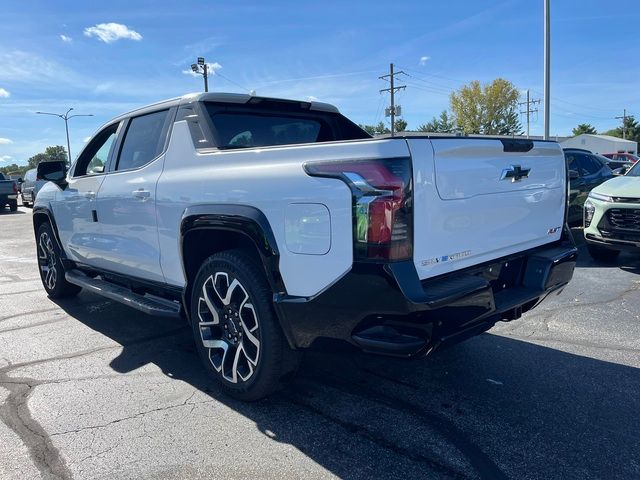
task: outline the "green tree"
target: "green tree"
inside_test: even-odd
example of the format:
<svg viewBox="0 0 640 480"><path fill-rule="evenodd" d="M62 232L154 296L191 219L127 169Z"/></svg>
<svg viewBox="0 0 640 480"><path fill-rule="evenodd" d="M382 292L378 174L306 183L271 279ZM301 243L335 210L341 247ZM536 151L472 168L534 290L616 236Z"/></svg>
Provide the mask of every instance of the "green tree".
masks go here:
<svg viewBox="0 0 640 480"><path fill-rule="evenodd" d="M381 121L377 125L359 124L359 127L366 131L368 133L373 136L377 135L388 134L390 133L390 129ZM394 124L396 132L401 132L406 130L407 126L407 122L402 119L396 119Z"/></svg>
<svg viewBox="0 0 640 480"><path fill-rule="evenodd" d="M510 82L499 77L489 84L481 85L479 81L473 81L450 95L450 104L456 124L465 134L510 135L518 135L522 133L522 127L519 120L517 108L519 93L515 86Z"/></svg>
<svg viewBox="0 0 640 480"><path fill-rule="evenodd" d="M586 124L582 123L584 124L580 124L572 130L573 135L576 136L583 134L597 134L597 132L595 128L590 124Z"/></svg>
<svg viewBox="0 0 640 480"><path fill-rule="evenodd" d="M68 161L67 156L66 149L62 146L50 146L46 148L44 153L39 153L33 156L28 159L28 164L29 168L36 168L40 162L51 161Z"/></svg>
<svg viewBox="0 0 640 480"><path fill-rule="evenodd" d="M637 142L640 142L640 125L633 116L626 117L625 126L626 133L625 135L626 139ZM616 128L603 133L603 134L617 137L622 138L623 136L623 130L622 126Z"/></svg>
<svg viewBox="0 0 640 480"><path fill-rule="evenodd" d="M446 110L443 110L438 118L434 117L429 123L423 124L418 127L418 131L426 132L439 133L451 133L455 131L457 127L454 121L451 117Z"/></svg>
<svg viewBox="0 0 640 480"><path fill-rule="evenodd" d="M0 168L0 172L5 174L8 175L17 175L21 177L23 177L25 172L28 168L28 166L20 166L14 163L12 164L1 167Z"/></svg>

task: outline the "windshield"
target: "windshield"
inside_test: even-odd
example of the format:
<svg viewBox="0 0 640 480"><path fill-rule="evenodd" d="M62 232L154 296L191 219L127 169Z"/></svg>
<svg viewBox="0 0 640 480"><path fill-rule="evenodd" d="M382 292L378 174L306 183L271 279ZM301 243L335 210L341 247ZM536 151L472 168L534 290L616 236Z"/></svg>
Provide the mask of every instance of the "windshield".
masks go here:
<svg viewBox="0 0 640 480"><path fill-rule="evenodd" d="M632 168L626 173L626 176L636 176L640 177L640 162L636 162Z"/></svg>

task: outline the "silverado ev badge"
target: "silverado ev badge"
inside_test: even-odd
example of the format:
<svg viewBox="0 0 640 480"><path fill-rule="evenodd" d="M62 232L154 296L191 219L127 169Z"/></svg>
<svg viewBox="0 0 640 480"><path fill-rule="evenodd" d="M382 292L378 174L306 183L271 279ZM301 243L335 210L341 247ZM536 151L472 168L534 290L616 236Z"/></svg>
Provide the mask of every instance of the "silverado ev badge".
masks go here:
<svg viewBox="0 0 640 480"><path fill-rule="evenodd" d="M514 183L519 181L523 178L528 178L531 168L523 168L519 165L511 165L510 167L503 170L500 180L511 179L511 182Z"/></svg>

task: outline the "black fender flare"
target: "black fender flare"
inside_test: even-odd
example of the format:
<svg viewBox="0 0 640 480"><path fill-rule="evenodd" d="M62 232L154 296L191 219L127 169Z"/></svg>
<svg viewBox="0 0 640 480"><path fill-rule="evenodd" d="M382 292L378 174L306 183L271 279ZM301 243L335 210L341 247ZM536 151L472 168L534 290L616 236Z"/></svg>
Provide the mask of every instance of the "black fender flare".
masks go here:
<svg viewBox="0 0 640 480"><path fill-rule="evenodd" d="M60 250L61 254L61 258L63 262L67 260L66 254L59 236L57 224L54 217L53 213L49 207L40 205L33 207L32 219L34 231L34 235L36 238L36 242L38 241L37 236L37 231L39 223L39 219L43 216L46 216L48 221L51 225L55 240Z"/></svg>
<svg viewBox="0 0 640 480"><path fill-rule="evenodd" d="M185 263L184 241L189 232L203 230L224 231L242 234L254 244L259 255L269 284L274 295L286 295L286 289L279 270L279 262L280 254L276 240L268 220L262 211L252 206L232 204L205 204L187 207L184 211L180 226L180 257L185 280L183 299L184 306L188 307L191 288L189 275Z"/></svg>

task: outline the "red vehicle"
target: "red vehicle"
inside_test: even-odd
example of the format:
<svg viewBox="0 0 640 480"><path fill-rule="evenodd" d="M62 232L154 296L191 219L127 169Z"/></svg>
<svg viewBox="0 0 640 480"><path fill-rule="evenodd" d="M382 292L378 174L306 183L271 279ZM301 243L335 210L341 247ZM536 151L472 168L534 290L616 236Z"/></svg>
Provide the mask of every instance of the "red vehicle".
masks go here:
<svg viewBox="0 0 640 480"><path fill-rule="evenodd" d="M640 158L637 155L629 153L617 152L615 153L607 153L601 154L605 157L612 159L612 160L623 161L625 162L630 161L634 163Z"/></svg>

